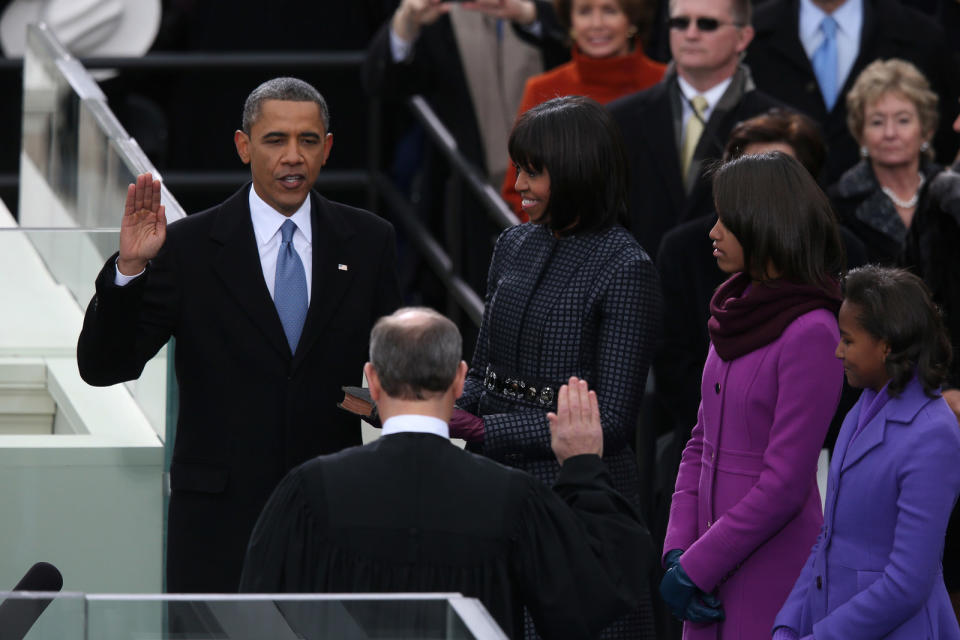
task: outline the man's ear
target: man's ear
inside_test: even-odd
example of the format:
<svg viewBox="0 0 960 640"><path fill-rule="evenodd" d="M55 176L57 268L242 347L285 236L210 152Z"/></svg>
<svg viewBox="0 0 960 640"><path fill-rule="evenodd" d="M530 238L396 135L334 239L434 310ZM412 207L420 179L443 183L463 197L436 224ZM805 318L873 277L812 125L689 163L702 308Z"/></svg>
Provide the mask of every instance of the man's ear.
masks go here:
<svg viewBox="0 0 960 640"><path fill-rule="evenodd" d="M382 394L382 388L376 371L371 362L366 362L363 369L365 375L372 400L376 403L378 403Z"/></svg>
<svg viewBox="0 0 960 640"><path fill-rule="evenodd" d="M746 25L740 28L739 33L739 40L737 48L737 53L745 53L755 34L754 28L750 25Z"/></svg>
<svg viewBox="0 0 960 640"><path fill-rule="evenodd" d="M324 142L325 146L321 166L325 166L328 160L333 144L333 133L327 133L325 137Z"/></svg>
<svg viewBox="0 0 960 640"><path fill-rule="evenodd" d="M244 164L249 164L250 160L250 138L246 133L239 129L235 131L234 142L239 157Z"/></svg>
<svg viewBox="0 0 960 640"><path fill-rule="evenodd" d="M454 393L454 399L458 399L462 395L465 382L465 378L469 367L465 361L461 360L457 369L452 386Z"/></svg>

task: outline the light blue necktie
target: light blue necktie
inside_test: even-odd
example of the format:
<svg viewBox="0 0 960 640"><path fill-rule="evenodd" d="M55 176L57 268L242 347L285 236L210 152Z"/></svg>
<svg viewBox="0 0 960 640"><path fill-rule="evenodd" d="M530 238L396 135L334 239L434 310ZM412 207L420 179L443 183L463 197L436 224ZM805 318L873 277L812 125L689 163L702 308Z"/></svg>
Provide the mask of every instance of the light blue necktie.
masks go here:
<svg viewBox="0 0 960 640"><path fill-rule="evenodd" d="M822 42L812 56L812 65L828 112L832 110L837 98L838 89L837 84L837 42L836 38L837 24L833 16L827 15L823 19L820 25L820 29L824 37Z"/></svg>
<svg viewBox="0 0 960 640"><path fill-rule="evenodd" d="M302 331L308 308L307 284L303 264L293 246L292 239L297 227L293 221L288 219L281 225L282 238L277 260L274 290L274 301L292 353L295 352Z"/></svg>

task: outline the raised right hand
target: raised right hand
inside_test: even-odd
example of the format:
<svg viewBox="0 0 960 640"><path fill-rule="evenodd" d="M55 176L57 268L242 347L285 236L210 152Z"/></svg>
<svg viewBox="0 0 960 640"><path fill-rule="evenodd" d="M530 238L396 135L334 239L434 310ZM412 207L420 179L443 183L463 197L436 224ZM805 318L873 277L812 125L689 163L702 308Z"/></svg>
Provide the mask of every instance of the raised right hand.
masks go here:
<svg viewBox="0 0 960 640"><path fill-rule="evenodd" d="M603 436L597 397L594 391L590 391L586 381L571 376L567 385L562 385L558 394L558 403L556 413L551 412L547 414L551 433L551 445L558 462L562 465L566 459L577 455L590 454L602 456L603 450Z"/></svg>
<svg viewBox="0 0 960 640"><path fill-rule="evenodd" d="M449 12L450 7L448 3L443 0L403 0L394 14L391 25L394 32L402 41L413 42L417 38L422 27L433 23L442 15Z"/></svg>
<svg viewBox="0 0 960 640"><path fill-rule="evenodd" d="M135 275L143 271L148 261L154 258L165 241L166 231L165 207L160 204L161 192L161 183L148 172L137 176L136 183L129 185L121 224L119 254L117 267L122 275Z"/></svg>

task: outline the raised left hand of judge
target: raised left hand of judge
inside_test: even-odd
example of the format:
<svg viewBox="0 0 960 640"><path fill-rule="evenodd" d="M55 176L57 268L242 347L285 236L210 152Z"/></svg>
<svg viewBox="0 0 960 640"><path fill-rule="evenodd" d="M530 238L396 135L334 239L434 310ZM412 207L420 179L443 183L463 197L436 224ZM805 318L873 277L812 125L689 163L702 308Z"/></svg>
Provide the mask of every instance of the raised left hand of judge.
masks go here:
<svg viewBox="0 0 960 640"><path fill-rule="evenodd" d="M602 456L603 448L603 435L596 393L588 389L586 381L571 376L568 384L560 387L556 414L552 412L547 414L551 432L551 446L561 466L566 459L577 455L590 454Z"/></svg>
<svg viewBox="0 0 960 640"><path fill-rule="evenodd" d="M524 26L528 26L537 20L537 11L533 0L475 0L461 3L464 10L477 11L496 18L509 20Z"/></svg>

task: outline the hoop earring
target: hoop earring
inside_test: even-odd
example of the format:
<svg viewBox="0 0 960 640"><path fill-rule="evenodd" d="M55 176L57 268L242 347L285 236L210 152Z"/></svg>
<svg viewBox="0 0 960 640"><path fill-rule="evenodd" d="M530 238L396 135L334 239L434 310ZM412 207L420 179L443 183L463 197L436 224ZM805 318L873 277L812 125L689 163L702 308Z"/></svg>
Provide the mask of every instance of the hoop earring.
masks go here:
<svg viewBox="0 0 960 640"><path fill-rule="evenodd" d="M866 146L865 145L860 147L860 153L861 157L865 159L869 157L869 152Z"/></svg>
<svg viewBox="0 0 960 640"><path fill-rule="evenodd" d="M628 39L632 39L637 36L637 35L639 31L637 27L635 25L631 25L628 29L626 33Z"/></svg>

